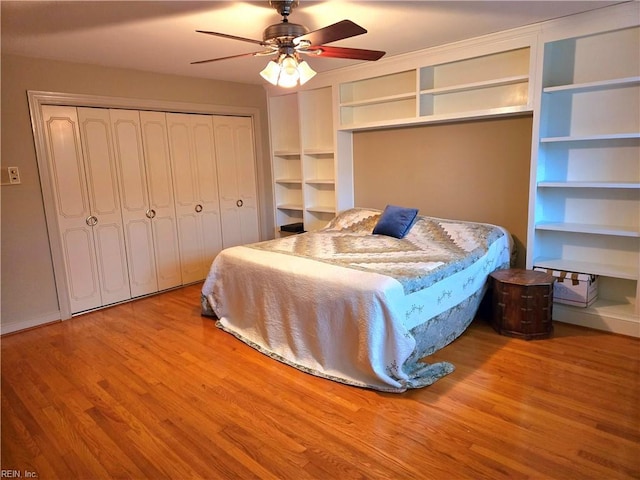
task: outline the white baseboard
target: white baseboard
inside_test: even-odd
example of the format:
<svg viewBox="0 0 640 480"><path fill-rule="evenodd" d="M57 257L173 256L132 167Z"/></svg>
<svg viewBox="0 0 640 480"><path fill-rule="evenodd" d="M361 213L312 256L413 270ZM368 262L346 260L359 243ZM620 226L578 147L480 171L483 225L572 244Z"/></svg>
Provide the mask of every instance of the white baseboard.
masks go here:
<svg viewBox="0 0 640 480"><path fill-rule="evenodd" d="M53 322L61 321L61 315L59 311L55 311L50 313L26 320L3 322L0 325L0 335L3 335L20 331Z"/></svg>

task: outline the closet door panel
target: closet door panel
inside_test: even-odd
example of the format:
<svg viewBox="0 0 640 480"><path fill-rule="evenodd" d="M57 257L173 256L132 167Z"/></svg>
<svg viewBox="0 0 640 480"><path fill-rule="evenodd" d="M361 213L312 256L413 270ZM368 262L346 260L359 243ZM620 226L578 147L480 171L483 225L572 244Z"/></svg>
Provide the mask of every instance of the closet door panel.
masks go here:
<svg viewBox="0 0 640 480"><path fill-rule="evenodd" d="M159 112L139 112L142 129L142 136L148 181L149 202L154 209L161 209L173 210L174 197L173 192L171 166L168 142L167 138L165 113Z"/></svg>
<svg viewBox="0 0 640 480"><path fill-rule="evenodd" d="M183 283L190 283L204 279L208 272L210 264L221 245L217 191L217 183L211 117L203 115L179 114L166 114L174 186L179 245Z"/></svg>
<svg viewBox="0 0 640 480"><path fill-rule="evenodd" d="M110 129L108 111L100 109L86 108L78 108L78 114L82 144L86 167L86 177L92 213L107 221L120 220L120 206L117 182L117 172L113 157L113 152Z"/></svg>
<svg viewBox="0 0 640 480"><path fill-rule="evenodd" d="M237 170L235 159L233 130L226 117L214 117L215 135L219 176L219 194L223 242L224 248L242 244L242 233L239 210L236 204L240 201Z"/></svg>
<svg viewBox="0 0 640 480"><path fill-rule="evenodd" d="M73 313L98 307L102 304L92 227L85 222L91 216L81 144L79 134L77 113L74 107L43 106L42 111L49 169L52 173L54 198L56 207L60 242L66 268L66 278L69 294L70 308Z"/></svg>
<svg viewBox="0 0 640 480"><path fill-rule="evenodd" d="M158 291L156 275L155 260L153 253L153 241L149 222L142 220L129 220L126 225L127 255L132 297L136 297L152 293ZM137 248L137 246L145 246L145 248ZM151 248L147 248L150 244Z"/></svg>
<svg viewBox="0 0 640 480"><path fill-rule="evenodd" d="M178 221L179 240L180 244L181 271L184 284L191 283L204 279L202 276L204 252L203 236L200 217L194 213L190 215L182 215Z"/></svg>
<svg viewBox="0 0 640 480"><path fill-rule="evenodd" d="M255 242L259 240L255 171L255 157L253 147L253 138L251 122L250 118L215 116L214 120L216 153L220 191L221 220L223 236L223 244L225 248L237 245Z"/></svg>
<svg viewBox="0 0 640 480"><path fill-rule="evenodd" d="M92 214L95 219L94 233L96 258L100 280L103 306L131 298L122 216L120 207L117 171L112 149L109 113L107 110L92 108L78 108L80 132L86 168L86 176Z"/></svg>
<svg viewBox="0 0 640 480"><path fill-rule="evenodd" d="M158 289L162 290L182 285L181 261L180 259L176 220L174 216L156 216L152 224L153 228L155 260L156 262Z"/></svg>
<svg viewBox="0 0 640 480"><path fill-rule="evenodd" d="M110 113L115 151L115 156L120 176L122 207L126 215L138 216L145 213L148 203L146 183L145 161L140 134L140 121L137 111L119 110L111 110Z"/></svg>
<svg viewBox="0 0 640 480"><path fill-rule="evenodd" d="M142 137L145 156L150 210L149 214L153 215L152 224L158 287L161 290L181 285L182 281L174 196L172 180L172 174L165 113L161 112L140 112L140 117L142 128Z"/></svg>
<svg viewBox="0 0 640 480"><path fill-rule="evenodd" d="M151 221L147 214L149 202L147 192L147 183L144 154L140 130L140 121L138 112L131 110L112 110L109 112L115 152L115 158L119 175L120 192L122 201L122 217L125 231L126 251L129 269L131 296L136 297L158 291L155 261L153 254L153 239Z"/></svg>
<svg viewBox="0 0 640 480"><path fill-rule="evenodd" d="M205 205L207 211L218 211L218 179L212 120L210 116L194 115L193 122L194 156L196 165L197 179L199 197Z"/></svg>
<svg viewBox="0 0 640 480"><path fill-rule="evenodd" d="M186 210L192 210L192 206L195 206L197 197L197 191L195 182L197 177L191 151L192 149L189 116L184 114L167 114L167 124L171 159L173 175L174 193L175 193L177 214L179 218Z"/></svg>
<svg viewBox="0 0 640 480"><path fill-rule="evenodd" d="M130 299L131 297L129 281L129 271L124 244L125 245L122 225L116 222L107 224L98 224L94 229L97 258L101 260L103 265L99 270L103 305L107 305L118 302Z"/></svg>
<svg viewBox="0 0 640 480"><path fill-rule="evenodd" d="M53 107L45 106L42 111L45 118L45 131L47 142L50 171L56 185L55 192L56 208L63 221L77 222L79 219L83 224L85 219L90 213L83 160L77 125L77 117L75 108L69 107Z"/></svg>
<svg viewBox="0 0 640 480"><path fill-rule="evenodd" d="M202 273L204 279L209 272L210 266L213 260L223 248L222 235L220 221L220 216L218 211L212 211L208 212L205 212L202 218L202 231L204 260L202 266L201 275Z"/></svg>
<svg viewBox="0 0 640 480"><path fill-rule="evenodd" d="M209 270L210 265L214 258L221 250L223 244L222 240L223 236L220 215L218 176L216 161L216 149L214 141L214 136L212 116L192 115L194 147L194 159L197 166L197 187L202 207L200 214L202 233L202 263L201 278L205 278Z"/></svg>
<svg viewBox="0 0 640 480"><path fill-rule="evenodd" d="M64 258L68 273L67 277L70 303L74 313L99 307L102 303L100 287L92 232L88 229L82 227L78 228L66 228L62 234L62 245Z"/></svg>
<svg viewBox="0 0 640 480"><path fill-rule="evenodd" d="M202 260L201 229L199 224L197 208L197 187L196 182L197 174L193 160L191 124L189 114L166 114L174 186L176 219L178 230L178 236L180 256L181 274L183 283L191 283L200 279L200 264Z"/></svg>
<svg viewBox="0 0 640 480"><path fill-rule="evenodd" d="M236 163L238 171L238 181L239 195L243 202L240 216L242 228L243 243L250 243L259 241L259 229L256 173L253 129L251 119L246 117L237 117L234 119L235 125L234 134L234 141L236 156Z"/></svg>

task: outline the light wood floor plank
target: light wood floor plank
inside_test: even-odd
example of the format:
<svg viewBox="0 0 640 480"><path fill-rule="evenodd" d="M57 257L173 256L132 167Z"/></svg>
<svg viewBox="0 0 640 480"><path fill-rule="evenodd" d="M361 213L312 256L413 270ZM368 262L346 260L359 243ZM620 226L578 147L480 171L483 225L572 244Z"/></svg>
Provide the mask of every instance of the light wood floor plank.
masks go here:
<svg viewBox="0 0 640 480"><path fill-rule="evenodd" d="M428 360L452 362L457 370L429 387L400 394L381 393L340 384L306 374L266 357L215 326L214 320L200 316L200 285L194 285L2 338L1 469L36 473L39 479L108 479L112 478L303 479L640 479L640 340L558 323L552 338L530 342L498 335L481 315L460 338Z"/></svg>

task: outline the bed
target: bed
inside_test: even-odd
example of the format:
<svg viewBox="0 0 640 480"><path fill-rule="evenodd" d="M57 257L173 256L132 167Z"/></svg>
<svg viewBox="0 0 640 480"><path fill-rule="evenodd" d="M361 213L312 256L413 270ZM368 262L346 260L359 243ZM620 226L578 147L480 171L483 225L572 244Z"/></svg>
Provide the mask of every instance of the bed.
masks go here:
<svg viewBox="0 0 640 480"><path fill-rule="evenodd" d="M464 332L474 318L487 287L488 275L495 270L509 267L512 250L511 236L503 227L417 215L403 238L373 233L384 211L354 207L341 213L322 230L224 249L214 260L202 289L202 314L215 318L217 326L268 356L306 372L341 383L388 392L400 392L429 385L453 371L455 366L446 361L430 363L426 357L449 344Z"/></svg>

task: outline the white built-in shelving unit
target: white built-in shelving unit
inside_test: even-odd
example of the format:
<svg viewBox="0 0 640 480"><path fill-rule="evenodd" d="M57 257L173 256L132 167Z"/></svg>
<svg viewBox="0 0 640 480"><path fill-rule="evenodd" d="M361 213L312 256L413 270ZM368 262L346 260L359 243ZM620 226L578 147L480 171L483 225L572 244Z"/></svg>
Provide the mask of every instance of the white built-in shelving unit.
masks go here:
<svg viewBox="0 0 640 480"><path fill-rule="evenodd" d="M529 77L531 48L528 46L461 59L456 61L427 65L395 73L357 80L340 84L340 129L358 129L396 124L439 122L472 117L520 113L531 109L529 99Z"/></svg>
<svg viewBox="0 0 640 480"><path fill-rule="evenodd" d="M598 10L452 44L320 74L299 91L293 93L270 89L269 103L277 229L287 223L303 221L307 230L319 229L340 210L353 206L353 131L405 127L424 124L462 121L511 115L533 114L530 198L527 243L527 268L537 267L598 275L600 279L599 300L587 309L555 304L554 319L640 337L639 293L640 261L640 29L640 3L630 2Z"/></svg>
<svg viewBox="0 0 640 480"><path fill-rule="evenodd" d="M340 117L341 127L409 118L416 116L416 69L374 77L340 84Z"/></svg>
<svg viewBox="0 0 640 480"><path fill-rule="evenodd" d="M332 88L324 88L299 92L301 140L303 159L303 172L304 224L306 230L316 230L325 226L336 214L336 174L333 121L333 105Z"/></svg>
<svg viewBox="0 0 640 480"><path fill-rule="evenodd" d="M420 68L420 116L440 116L482 111L484 115L491 115L493 110L517 112L527 109L529 102L528 91L529 87L530 47L525 47L458 61Z"/></svg>
<svg viewBox="0 0 640 480"><path fill-rule="evenodd" d="M544 41L539 102L539 124L533 147L530 233L527 266L599 275L599 300L587 309L555 304L554 319L639 336L640 323L637 299L640 270L640 27L624 27L629 20L623 19L622 27L565 37L555 29L554 40Z"/></svg>
<svg viewBox="0 0 640 480"><path fill-rule="evenodd" d="M335 216L340 198L337 191L333 110L333 96L331 86L270 97L269 109L272 144L272 165L274 184L275 217L276 235L281 235L280 227L287 224L302 222L306 231L322 228Z"/></svg>
<svg viewBox="0 0 640 480"><path fill-rule="evenodd" d="M300 143L300 132L298 120L299 112L297 94L277 96L269 98L269 108L272 155L272 175L274 186L275 225L278 229L281 225L303 221L302 171L302 157Z"/></svg>

